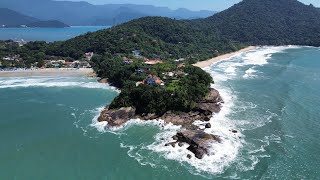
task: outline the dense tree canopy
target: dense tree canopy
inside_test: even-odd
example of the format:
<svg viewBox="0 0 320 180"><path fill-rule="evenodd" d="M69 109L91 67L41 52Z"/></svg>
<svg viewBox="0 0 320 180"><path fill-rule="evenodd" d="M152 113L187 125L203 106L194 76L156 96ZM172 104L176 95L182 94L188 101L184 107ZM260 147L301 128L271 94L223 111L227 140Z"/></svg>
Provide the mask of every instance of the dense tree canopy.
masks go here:
<svg viewBox="0 0 320 180"><path fill-rule="evenodd" d="M206 19L202 20L197 20L195 21L201 24L206 23L211 26L211 29L216 31L225 38L248 44L257 45L301 45L320 46L320 10L311 5L306 5L296 0L243 0L243 1L224 11Z"/></svg>
<svg viewBox="0 0 320 180"><path fill-rule="evenodd" d="M23 46L13 42L0 42L0 57L18 55L23 60L17 65L29 67L32 63L41 61L46 58L59 57L73 60L81 58L85 52L94 52L95 55L92 60L92 65L99 77L107 78L109 83L121 89L120 95L111 103L110 108L115 108L132 106L136 108L137 113L143 114L148 113L162 114L168 111L189 111L195 107L196 102L205 97L213 78L202 70L189 64L240 49L248 45L286 45L291 44L320 46L320 10L312 6L307 6L295 0L244 0L227 10L205 19L189 20L180 21L161 17L146 17L107 29L85 34L63 42L46 43L42 42L30 42ZM145 81L148 75L153 75L164 81L163 85L156 84L152 85L148 83L136 84L140 81ZM163 64L149 66L144 63L144 58L164 60ZM186 67L178 67L174 60L182 58ZM132 52L136 50L140 52L140 57L135 57ZM175 76L167 76L168 72L175 72ZM124 59L129 59L131 63L125 63Z"/></svg>

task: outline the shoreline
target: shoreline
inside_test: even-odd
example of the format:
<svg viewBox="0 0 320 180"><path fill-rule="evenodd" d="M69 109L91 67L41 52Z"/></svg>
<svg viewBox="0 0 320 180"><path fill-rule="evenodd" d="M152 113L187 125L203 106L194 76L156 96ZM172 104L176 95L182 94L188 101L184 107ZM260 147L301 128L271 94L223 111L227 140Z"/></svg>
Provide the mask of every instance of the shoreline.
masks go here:
<svg viewBox="0 0 320 180"><path fill-rule="evenodd" d="M237 55L237 54L245 52L256 49L256 46L251 46L244 48L235 52L230 53L221 55L207 60L198 62L192 65L200 68L210 67L208 66L210 66L214 63L218 62L231 57Z"/></svg>
<svg viewBox="0 0 320 180"><path fill-rule="evenodd" d="M28 69L26 70L22 69L7 71L0 71L0 77L21 77L36 76L40 76L61 77L65 76L72 77L96 77L96 75L93 69L91 68L82 68L78 69L72 68L46 68L42 69Z"/></svg>

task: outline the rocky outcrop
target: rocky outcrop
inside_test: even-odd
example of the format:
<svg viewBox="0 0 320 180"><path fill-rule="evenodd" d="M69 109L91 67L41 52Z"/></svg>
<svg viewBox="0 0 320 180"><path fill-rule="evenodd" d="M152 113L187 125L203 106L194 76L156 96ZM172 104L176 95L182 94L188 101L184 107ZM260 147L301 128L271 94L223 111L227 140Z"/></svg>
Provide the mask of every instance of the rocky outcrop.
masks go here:
<svg viewBox="0 0 320 180"><path fill-rule="evenodd" d="M115 110L110 110L107 108L103 111L101 113L98 119L99 122L106 121L107 121L109 126L120 126L127 122L131 119L136 117L135 114L135 109L130 107L126 108L122 108Z"/></svg>
<svg viewBox="0 0 320 180"><path fill-rule="evenodd" d="M137 115L134 108L128 107L114 110L107 107L104 111L102 111L97 121L107 121L109 126L120 126L127 122L131 119L138 119L145 120L160 119L167 123L171 123L175 125L181 125L185 130L176 134L173 138L176 142L170 142L164 145L176 147L177 142L180 147L185 143L189 144L188 150L192 152L197 158L202 159L204 155L209 153L210 143L214 141L221 142L220 138L214 135L208 134L204 132L204 130L193 124L196 120L205 121L203 122L209 121L214 113L218 113L221 108L221 104L223 101L218 91L214 89L210 89L209 94L203 100L199 101L195 109L189 112L184 112L178 113L168 112L159 117L155 114L149 114ZM211 128L211 123L205 123L205 128ZM192 158L189 155L188 158Z"/></svg>
<svg viewBox="0 0 320 180"><path fill-rule="evenodd" d="M106 83L108 83L108 79L106 78L102 78L97 81L100 83L108 84Z"/></svg>
<svg viewBox="0 0 320 180"><path fill-rule="evenodd" d="M203 100L198 103L195 109L195 111L199 111L198 112L207 116L210 115L212 115L212 113L218 113L221 109L221 103L223 103L223 101L218 91L214 89L211 89L208 95Z"/></svg>
<svg viewBox="0 0 320 180"><path fill-rule="evenodd" d="M189 147L187 149L192 152L195 156L197 158L202 159L204 155L208 155L209 153L210 143L215 142L221 142L220 138L217 136L206 133L202 130L184 130L186 131L178 132L176 135L177 139L178 138L177 142L180 143L185 143L189 144Z"/></svg>
<svg viewBox="0 0 320 180"><path fill-rule="evenodd" d="M195 109L187 113L185 112L176 113L168 112L159 117L155 114L150 114L136 115L134 109L129 107L130 108L124 108L113 110L115 109L108 109L108 107L103 111L97 121L107 121L110 126L120 126L128 121L128 120L133 119L149 120L156 119L160 119L167 123L171 123L175 125L181 125L183 128L193 130L197 129L199 128L192 123L197 120L204 121L209 121L213 114L219 112L221 108L221 103L223 103L222 99L218 91L214 89L210 89L208 96L198 103Z"/></svg>

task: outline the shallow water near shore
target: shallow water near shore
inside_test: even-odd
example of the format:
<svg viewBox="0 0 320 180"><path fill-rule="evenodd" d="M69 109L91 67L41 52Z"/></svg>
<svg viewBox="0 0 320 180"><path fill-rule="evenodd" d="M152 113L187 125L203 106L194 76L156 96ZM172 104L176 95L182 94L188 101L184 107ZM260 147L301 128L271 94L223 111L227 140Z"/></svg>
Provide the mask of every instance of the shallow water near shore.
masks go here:
<svg viewBox="0 0 320 180"><path fill-rule="evenodd" d="M289 46L291 47L261 47L217 63L205 69L212 75L215 81L213 87L219 90L225 102L221 112L211 119L213 128L206 131L221 135L223 143L213 145L211 157L207 157L202 161L195 159L187 160L185 147L164 147L164 144L180 127L169 125L164 125L160 122L152 121L145 123L135 119L122 128L114 130L104 129L105 124L96 122L97 116L105 104L110 102L118 94L117 90L107 85L97 83L95 79L75 77L56 77L0 78L0 143L0 179L192 179L318 179L320 173L318 169L320 156L318 152L320 142L318 138L320 99L320 48ZM238 134L230 133L231 129L239 130Z"/></svg>

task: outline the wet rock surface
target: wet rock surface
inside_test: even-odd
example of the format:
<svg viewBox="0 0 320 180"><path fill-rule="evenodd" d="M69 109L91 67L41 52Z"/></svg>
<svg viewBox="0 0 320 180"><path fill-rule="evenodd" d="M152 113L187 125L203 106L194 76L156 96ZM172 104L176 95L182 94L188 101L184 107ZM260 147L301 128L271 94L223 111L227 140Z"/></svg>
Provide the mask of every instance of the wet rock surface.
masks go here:
<svg viewBox="0 0 320 180"><path fill-rule="evenodd" d="M202 130L184 130L186 131L178 132L177 135L176 135L178 138L177 142L180 143L185 143L189 144L189 147L187 149L192 152L195 156L196 158L201 159L202 159L204 155L210 155L208 154L209 152L210 144L213 142L221 142L221 139L217 136L210 134L207 133Z"/></svg>
<svg viewBox="0 0 320 180"><path fill-rule="evenodd" d="M165 144L165 146L169 146L176 147L177 142L181 148L185 142L189 145L188 150L194 154L196 158L202 159L204 155L208 155L211 142L220 142L221 140L219 137L211 134L205 133L204 130L193 124L195 121L199 120L205 122L209 122L214 113L218 113L221 109L221 105L223 101L218 91L214 89L210 89L210 91L206 98L205 98L197 104L195 109L189 112L185 112L177 113L168 112L160 116L153 114L147 114L139 115L135 114L135 109L130 107L118 109L109 109L108 107L103 111L102 111L98 120L99 122L106 121L108 122L108 126L115 127L123 125L131 119L151 120L156 119L160 119L167 123L171 123L174 125L180 125L184 131L178 132L172 139L176 142L170 142ZM211 128L211 123L206 123L205 128ZM191 158L191 154L190 156L187 158Z"/></svg>
<svg viewBox="0 0 320 180"><path fill-rule="evenodd" d="M103 111L101 113L98 119L99 122L106 121L107 121L109 126L120 126L124 124L130 120L130 119L135 118L135 109L130 107L126 108L122 108L115 110L110 110L107 108Z"/></svg>

